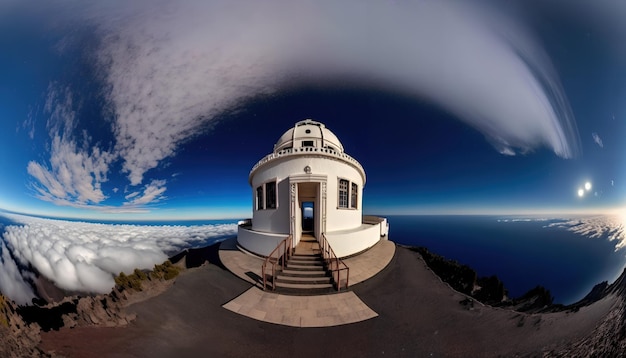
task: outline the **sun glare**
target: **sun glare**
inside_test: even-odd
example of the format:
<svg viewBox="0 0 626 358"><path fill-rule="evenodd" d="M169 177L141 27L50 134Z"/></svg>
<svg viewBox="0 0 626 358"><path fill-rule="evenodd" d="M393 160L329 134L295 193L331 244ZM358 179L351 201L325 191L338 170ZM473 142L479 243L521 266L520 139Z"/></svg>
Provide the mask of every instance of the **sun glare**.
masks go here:
<svg viewBox="0 0 626 358"><path fill-rule="evenodd" d="M592 184L590 182L586 182L584 186L584 187L586 191L590 191L592 187Z"/></svg>
<svg viewBox="0 0 626 358"><path fill-rule="evenodd" d="M584 190L582 189L578 189L578 192L577 193L579 197L583 197L584 195Z"/></svg>

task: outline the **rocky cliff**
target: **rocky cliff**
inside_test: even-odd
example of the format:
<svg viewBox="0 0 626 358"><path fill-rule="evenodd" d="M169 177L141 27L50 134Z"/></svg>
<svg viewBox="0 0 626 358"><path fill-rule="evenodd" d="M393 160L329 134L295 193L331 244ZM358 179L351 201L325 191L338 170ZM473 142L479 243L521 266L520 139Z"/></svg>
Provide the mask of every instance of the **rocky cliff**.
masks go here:
<svg viewBox="0 0 626 358"><path fill-rule="evenodd" d="M558 347L545 350L544 356L565 357L623 357L626 353L626 270L624 270L618 279L612 284L609 285L605 282L595 286L589 295L582 300L580 304L589 304L611 295L618 296L614 304L610 311L589 335L573 342L568 342Z"/></svg>
<svg viewBox="0 0 626 358"><path fill-rule="evenodd" d="M124 308L131 304L142 301L163 292L172 285L181 268L174 266L169 261L161 265L156 265L152 271L144 272L136 269L133 274L127 275L122 273L116 277L116 286L109 294L88 296L70 296L54 302L48 303L42 299L34 300L33 305L19 306L0 294L0 357L53 357L54 355L41 351L38 347L41 340L40 335L41 331L57 330L63 327L69 328L88 326L114 327L125 326L136 317L125 312Z"/></svg>
<svg viewBox="0 0 626 358"><path fill-rule="evenodd" d="M17 311L20 308L0 294L0 357L35 357L40 356L45 357L49 356L37 348L40 341L40 327L37 325L28 325Z"/></svg>

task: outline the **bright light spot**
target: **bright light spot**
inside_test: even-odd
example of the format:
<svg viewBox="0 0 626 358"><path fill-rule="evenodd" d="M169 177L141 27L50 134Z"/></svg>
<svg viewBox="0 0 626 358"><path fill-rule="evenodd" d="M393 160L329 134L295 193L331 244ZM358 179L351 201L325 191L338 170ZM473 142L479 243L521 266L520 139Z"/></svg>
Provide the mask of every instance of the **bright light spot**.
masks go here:
<svg viewBox="0 0 626 358"><path fill-rule="evenodd" d="M584 195L584 191L582 188L577 190L579 191L577 192L579 197L583 197Z"/></svg>
<svg viewBox="0 0 626 358"><path fill-rule="evenodd" d="M592 188L592 184L590 182L586 182L584 185L585 190L588 191Z"/></svg>

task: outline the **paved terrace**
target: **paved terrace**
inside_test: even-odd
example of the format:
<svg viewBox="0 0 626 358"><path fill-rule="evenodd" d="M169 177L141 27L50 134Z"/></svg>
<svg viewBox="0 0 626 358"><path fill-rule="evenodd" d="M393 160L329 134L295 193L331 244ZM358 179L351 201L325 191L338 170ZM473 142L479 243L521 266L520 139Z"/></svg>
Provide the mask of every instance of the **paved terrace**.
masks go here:
<svg viewBox="0 0 626 358"><path fill-rule="evenodd" d="M224 305L223 307L233 312L261 321L289 326L302 327L325 327L341 325L363 321L379 315L370 308L351 290L344 290L334 294L310 296L301 296L283 295L268 291L264 291L260 282L263 259L243 252L237 248L236 238L222 242L219 253L220 260L228 270L254 286ZM384 269L391 261L395 253L395 243L383 239L367 251L353 257L343 260L350 269L349 287L370 279Z"/></svg>

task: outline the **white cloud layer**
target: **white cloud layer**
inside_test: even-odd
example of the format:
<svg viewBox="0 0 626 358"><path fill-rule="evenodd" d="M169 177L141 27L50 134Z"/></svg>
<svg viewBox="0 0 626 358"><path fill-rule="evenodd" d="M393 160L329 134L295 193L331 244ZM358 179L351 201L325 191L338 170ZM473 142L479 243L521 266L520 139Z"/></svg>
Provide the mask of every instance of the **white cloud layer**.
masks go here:
<svg viewBox="0 0 626 358"><path fill-rule="evenodd" d="M20 273L15 262L10 257L8 249L22 266L32 265L37 271L63 289L94 293L106 293L114 286L113 275L122 271L131 272L134 268L147 269L166 260L168 255L178 252L184 248L208 244L219 238L236 234L236 224L189 226L153 226L97 224L44 219L6 214L8 218L24 226L11 225L6 227L3 237L0 273L0 290L12 299L20 303L28 303L34 294L22 276L29 274Z"/></svg>
<svg viewBox="0 0 626 358"><path fill-rule="evenodd" d="M141 0L130 2L113 1L100 4L62 3L71 24L95 28L97 71L106 85L105 95L114 118L115 153L122 161L122 168L132 186L144 184L146 173L174 154L181 143L198 134L207 123L255 95L272 93L288 86L310 82L329 83L350 81L401 91L431 100L483 133L500 153L511 156L544 145L560 156L568 158L576 155L579 147L575 122L555 71L543 50L514 19L504 17L483 2L431 1L390 2L372 1L229 1L225 0L161 2ZM31 173L47 191L41 198L65 196L74 201L97 202L107 196L99 191L97 175L106 174L106 153L73 148L76 155L88 155L79 174L73 172L83 186L81 192L72 193L62 165L48 169L36 163L30 166ZM91 176L91 189L86 183L84 170Z"/></svg>
<svg viewBox="0 0 626 358"><path fill-rule="evenodd" d="M616 241L615 247L616 251L622 248L626 247L626 232L624 226L624 217L616 215L602 215L600 216L582 217L560 222L549 224L548 227L554 227L563 228L586 237L593 238L606 238L610 241Z"/></svg>
<svg viewBox="0 0 626 358"><path fill-rule="evenodd" d="M30 303L32 299L35 295L30 286L22 276L22 273L9 251L4 242L0 241L0 293L21 304Z"/></svg>

